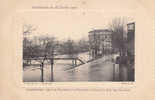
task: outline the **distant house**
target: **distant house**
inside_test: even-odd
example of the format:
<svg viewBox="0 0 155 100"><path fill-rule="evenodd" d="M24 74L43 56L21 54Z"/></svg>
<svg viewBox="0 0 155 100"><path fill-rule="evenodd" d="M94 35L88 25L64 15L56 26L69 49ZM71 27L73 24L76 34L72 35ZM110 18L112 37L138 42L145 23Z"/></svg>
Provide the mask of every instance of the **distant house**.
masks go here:
<svg viewBox="0 0 155 100"><path fill-rule="evenodd" d="M97 57L97 56L106 54L110 52L111 52L112 48L112 41L111 43L112 35L111 37L112 33L110 30L106 29L95 29L97 30L93 30L89 32L89 38L90 48L89 52L90 50L90 55L92 55L92 57Z"/></svg>

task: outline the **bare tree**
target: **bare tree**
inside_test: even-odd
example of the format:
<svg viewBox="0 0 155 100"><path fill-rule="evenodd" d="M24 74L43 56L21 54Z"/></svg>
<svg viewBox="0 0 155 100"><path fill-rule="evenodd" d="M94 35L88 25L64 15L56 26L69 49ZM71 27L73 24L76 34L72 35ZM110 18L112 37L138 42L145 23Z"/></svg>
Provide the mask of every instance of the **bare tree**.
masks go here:
<svg viewBox="0 0 155 100"><path fill-rule="evenodd" d="M28 58L33 56L34 54L34 48L32 43L32 39L31 41L27 36L33 33L36 29L36 27L34 27L34 26L30 24L28 25L29 24L24 24L23 27L23 57L24 57Z"/></svg>
<svg viewBox="0 0 155 100"><path fill-rule="evenodd" d="M60 52L63 54L66 54L71 56L76 55L78 54L77 43L73 40L69 39L61 43L61 47L59 48L61 48Z"/></svg>
<svg viewBox="0 0 155 100"><path fill-rule="evenodd" d="M78 43L78 48L77 48L79 52L88 52L89 50L89 41L88 41L83 38L79 40Z"/></svg>
<svg viewBox="0 0 155 100"><path fill-rule="evenodd" d="M113 19L111 23L109 24L109 28L112 32L112 47L115 48L119 49L120 55L122 55L123 51L123 50L125 47L126 38L125 40L126 31L125 30L126 22L124 18L119 18L121 17Z"/></svg>
<svg viewBox="0 0 155 100"><path fill-rule="evenodd" d="M58 42L57 42L55 37L51 37L43 36L39 38L40 44L41 44L40 47L42 50L42 56L53 56L55 49L58 44Z"/></svg>

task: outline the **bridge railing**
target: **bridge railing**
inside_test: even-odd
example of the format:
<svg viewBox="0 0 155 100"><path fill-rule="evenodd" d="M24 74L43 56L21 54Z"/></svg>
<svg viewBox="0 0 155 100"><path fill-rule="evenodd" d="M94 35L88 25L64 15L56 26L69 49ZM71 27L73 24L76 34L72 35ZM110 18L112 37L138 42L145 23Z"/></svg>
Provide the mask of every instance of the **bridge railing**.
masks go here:
<svg viewBox="0 0 155 100"><path fill-rule="evenodd" d="M77 57L61 58L63 57L38 57L34 58L25 58L22 60L30 61L35 60L41 63L39 64L40 66L40 68L36 68L41 70L41 82L44 82L43 76L44 78L43 74L44 76L44 61L46 60L50 61L51 69L51 81L53 81L53 72L54 60L72 60L72 62L73 68L74 68L81 65L85 64L86 63ZM23 66L33 65L31 63L29 64L23 64ZM81 62L79 63L81 64L77 64L77 61Z"/></svg>

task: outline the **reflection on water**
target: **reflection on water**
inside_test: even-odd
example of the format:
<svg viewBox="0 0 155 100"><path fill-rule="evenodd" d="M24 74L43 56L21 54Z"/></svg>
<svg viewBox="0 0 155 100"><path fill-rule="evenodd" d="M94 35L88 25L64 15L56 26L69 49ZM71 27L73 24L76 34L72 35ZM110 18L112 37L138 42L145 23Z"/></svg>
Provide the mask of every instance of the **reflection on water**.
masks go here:
<svg viewBox="0 0 155 100"><path fill-rule="evenodd" d="M71 60L65 61L67 60L62 60L56 61L54 62L53 71L53 77L55 82L59 82L76 81L112 81L113 79L113 63L109 60L105 60L105 58L103 58L96 61L91 62L75 68L73 68L74 66L72 66L72 62ZM29 66L29 69L28 67L24 70L24 74L23 77L24 82L40 82L41 80L41 70L37 68L39 67L38 65L36 69L36 66ZM44 81L46 82L50 82L51 80L51 68L50 64L46 63L44 69ZM65 70L68 69L69 69L71 70ZM70 69L71 68L72 68L74 69ZM36 70L31 70L34 69Z"/></svg>

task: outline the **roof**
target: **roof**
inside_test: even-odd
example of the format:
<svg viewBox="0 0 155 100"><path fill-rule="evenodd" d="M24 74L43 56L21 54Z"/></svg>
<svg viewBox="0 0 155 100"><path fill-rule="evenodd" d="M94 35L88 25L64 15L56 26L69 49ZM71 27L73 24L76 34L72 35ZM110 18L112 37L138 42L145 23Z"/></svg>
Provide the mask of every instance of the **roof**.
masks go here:
<svg viewBox="0 0 155 100"><path fill-rule="evenodd" d="M110 30L106 29L96 29L94 30L88 32L88 33L101 32L112 32Z"/></svg>
<svg viewBox="0 0 155 100"><path fill-rule="evenodd" d="M128 23L127 25L135 24L135 22L130 22L132 23Z"/></svg>

